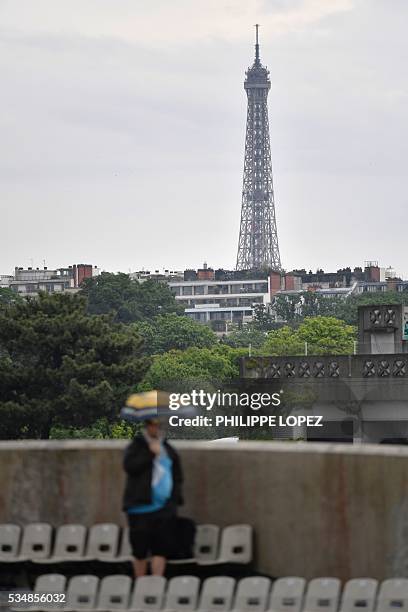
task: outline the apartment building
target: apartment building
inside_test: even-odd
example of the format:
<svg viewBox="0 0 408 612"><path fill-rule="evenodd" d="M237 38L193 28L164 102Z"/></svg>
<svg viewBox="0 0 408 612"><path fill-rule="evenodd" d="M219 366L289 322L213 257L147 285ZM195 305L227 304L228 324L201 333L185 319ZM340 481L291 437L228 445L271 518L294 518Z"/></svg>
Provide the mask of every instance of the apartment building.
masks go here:
<svg viewBox="0 0 408 612"><path fill-rule="evenodd" d="M185 270L183 281L172 281L168 283L178 302L184 306L185 314L198 322L210 324L215 328L219 327L221 331L228 328L228 323L234 323L241 324L252 320L256 305L268 305L270 301L269 280L267 275L262 279L247 278L245 279L221 278L216 279L214 272L211 268L204 267L196 272L192 270Z"/></svg>
<svg viewBox="0 0 408 612"><path fill-rule="evenodd" d="M37 295L40 291L50 293L60 293L66 291L76 291L80 286L84 279L98 275L100 271L97 267L89 264L76 264L66 268L50 269L46 267L41 269L29 267L25 269L21 267L16 267L14 274L9 280L8 286L17 293L25 295Z"/></svg>

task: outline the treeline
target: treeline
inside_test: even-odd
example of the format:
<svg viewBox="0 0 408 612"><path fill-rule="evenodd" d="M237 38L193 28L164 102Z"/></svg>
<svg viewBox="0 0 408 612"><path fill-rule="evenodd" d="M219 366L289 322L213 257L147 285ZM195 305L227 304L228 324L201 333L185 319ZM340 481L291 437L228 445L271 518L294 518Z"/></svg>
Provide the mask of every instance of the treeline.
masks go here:
<svg viewBox="0 0 408 612"><path fill-rule="evenodd" d="M295 295L276 296L274 300L274 308L278 319L283 320L292 325L301 322L307 317L326 316L332 316L341 320L350 325L357 325L358 307L362 305L368 305L373 303L380 304L397 304L408 305L408 292L400 292L392 291L354 294L346 298L342 297L327 297L321 294L310 291Z"/></svg>
<svg viewBox="0 0 408 612"><path fill-rule="evenodd" d="M117 419L120 407L131 392L156 388L175 392L197 388L212 388L239 377L239 358L247 353L265 355L303 355L307 347L309 354L337 354L352 353L356 336L355 321L356 303L344 305L344 320L339 316L340 310L326 309L330 302L309 301L307 310L287 316L288 325L278 325L262 307L258 307L252 323L219 339L211 329L185 317L167 285L151 281L139 283L130 280L126 274L104 274L86 281L78 294L44 294L24 299L7 289L0 289L0 439L90 437L97 438L130 437L135 428Z"/></svg>

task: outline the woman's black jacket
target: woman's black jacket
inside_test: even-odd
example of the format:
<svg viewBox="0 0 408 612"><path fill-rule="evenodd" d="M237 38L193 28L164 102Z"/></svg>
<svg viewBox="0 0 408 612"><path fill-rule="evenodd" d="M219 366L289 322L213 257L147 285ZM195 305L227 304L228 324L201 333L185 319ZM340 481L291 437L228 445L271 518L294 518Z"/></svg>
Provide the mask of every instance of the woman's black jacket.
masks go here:
<svg viewBox="0 0 408 612"><path fill-rule="evenodd" d="M150 451L147 441L143 436L136 436L125 450L123 466L127 476L123 501L123 510L125 511L134 506L148 504L152 503L152 479L153 463L156 455ZM167 505L175 506L183 504L182 489L183 478L180 460L178 455L174 448L165 440L164 445L169 457L172 461L172 468L173 486L171 496Z"/></svg>

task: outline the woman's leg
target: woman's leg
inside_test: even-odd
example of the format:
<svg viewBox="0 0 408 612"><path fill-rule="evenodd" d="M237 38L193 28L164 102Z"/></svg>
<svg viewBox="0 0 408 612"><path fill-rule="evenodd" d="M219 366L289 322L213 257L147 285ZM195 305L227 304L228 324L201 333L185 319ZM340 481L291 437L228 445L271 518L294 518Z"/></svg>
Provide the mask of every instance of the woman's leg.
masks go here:
<svg viewBox="0 0 408 612"><path fill-rule="evenodd" d="M151 551L152 555L151 562L151 574L159 576L163 576L165 572L167 560L171 554L174 526L173 522L175 514L172 510L166 508L156 513L156 514L152 523L152 528Z"/></svg>
<svg viewBox="0 0 408 612"><path fill-rule="evenodd" d="M136 578L147 575L147 560L145 559L140 559L134 558L133 563L134 576Z"/></svg>
<svg viewBox="0 0 408 612"><path fill-rule="evenodd" d="M129 537L133 558L133 570L136 578L147 574L148 541L149 535L148 522L145 516L146 515L128 514L129 532Z"/></svg>
<svg viewBox="0 0 408 612"><path fill-rule="evenodd" d="M152 556L151 561L151 571L152 575L159 576L163 576L165 571L166 565L166 558L162 556L159 556L155 555L157 556Z"/></svg>

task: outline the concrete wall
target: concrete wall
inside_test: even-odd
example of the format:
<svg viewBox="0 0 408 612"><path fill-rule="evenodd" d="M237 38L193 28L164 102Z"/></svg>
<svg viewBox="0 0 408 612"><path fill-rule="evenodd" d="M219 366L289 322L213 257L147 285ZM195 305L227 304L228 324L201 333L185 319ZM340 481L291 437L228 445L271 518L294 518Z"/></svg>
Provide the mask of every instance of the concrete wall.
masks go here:
<svg viewBox="0 0 408 612"><path fill-rule="evenodd" d="M380 579L394 575L408 575L408 449L403 447L247 442L235 444L178 442L185 469L187 505L182 512L201 522L213 522L223 525L239 522L250 522L256 530L256 556L258 569L272 575L301 575L309 578L320 575L333 575L345 578L368 575ZM0 521L48 521L55 525L70 521L90 524L100 521L122 521L120 506L123 483L121 461L124 444L118 441L106 442L5 442L0 444Z"/></svg>
<svg viewBox="0 0 408 612"><path fill-rule="evenodd" d="M408 342L403 339L403 308L401 304L389 305L380 304L376 305L369 305L359 306L358 311L358 325L359 353L383 354L398 353L408 353Z"/></svg>
<svg viewBox="0 0 408 612"><path fill-rule="evenodd" d="M388 438L406 437L408 389L408 359L406 353L390 355L373 355L291 356L245 357L241 359L241 378L242 390L257 392L283 392L283 408L297 414L323 415L325 424L336 421L340 424L337 436L321 434L320 439L341 439L341 423L347 421L354 420L354 440L376 443ZM298 397L297 401L291 400L285 405L285 397ZM381 426L371 426L373 422L382 421ZM296 436L305 438L305 433L297 432Z"/></svg>

